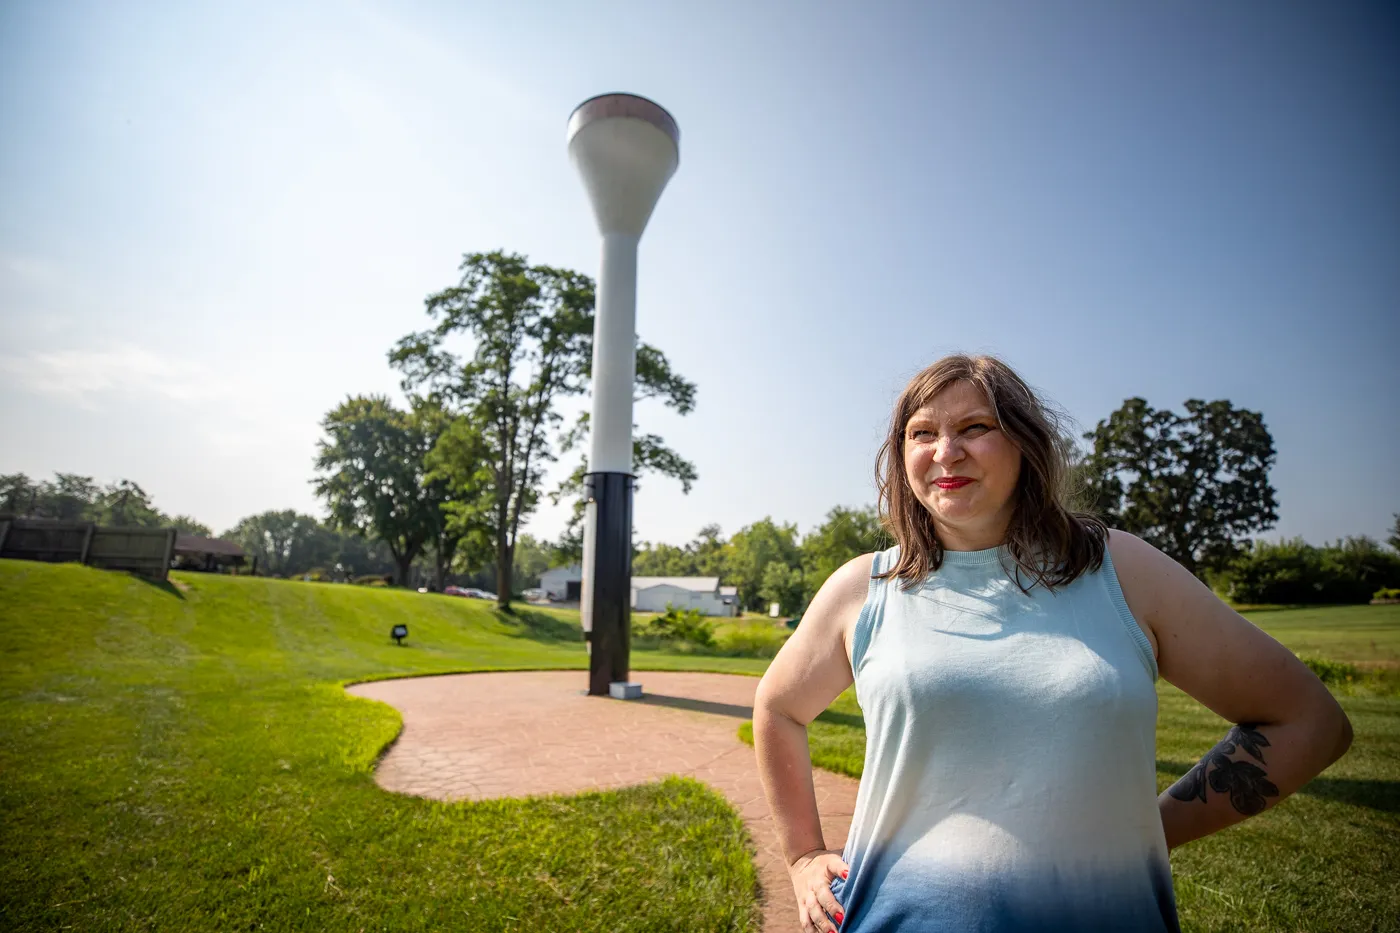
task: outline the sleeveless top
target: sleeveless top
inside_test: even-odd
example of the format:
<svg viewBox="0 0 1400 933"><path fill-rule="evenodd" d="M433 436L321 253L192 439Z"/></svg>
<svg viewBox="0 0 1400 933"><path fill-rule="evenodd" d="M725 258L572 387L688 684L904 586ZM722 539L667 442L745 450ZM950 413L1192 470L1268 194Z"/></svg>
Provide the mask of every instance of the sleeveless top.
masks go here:
<svg viewBox="0 0 1400 933"><path fill-rule="evenodd" d="M1157 667L1148 641L1126 604L1108 553L1101 568L1051 592L1040 586L1022 593L1007 569L1016 566L1004 549L945 553L942 566L910 590L897 578L873 580L853 634L852 660L857 698L866 722L867 746L854 816L843 856L850 874L831 885L844 910L843 932L1179 931L1165 837L1157 805L1155 745ZM876 554L872 574L895 566L898 548Z"/></svg>

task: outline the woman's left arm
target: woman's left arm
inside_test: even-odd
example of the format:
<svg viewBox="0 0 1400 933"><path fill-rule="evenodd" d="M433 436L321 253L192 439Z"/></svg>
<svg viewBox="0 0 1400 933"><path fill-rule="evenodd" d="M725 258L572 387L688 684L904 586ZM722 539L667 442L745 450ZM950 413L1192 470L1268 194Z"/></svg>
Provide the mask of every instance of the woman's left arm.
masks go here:
<svg viewBox="0 0 1400 933"><path fill-rule="evenodd" d="M1160 675L1235 726L1192 769L1159 797L1159 807L1169 849L1220 830L1271 807L1308 782L1345 752L1353 739L1349 720L1329 691L1295 655L1229 607L1181 565L1133 535L1115 531L1110 535L1110 551L1128 606L1155 642Z"/></svg>

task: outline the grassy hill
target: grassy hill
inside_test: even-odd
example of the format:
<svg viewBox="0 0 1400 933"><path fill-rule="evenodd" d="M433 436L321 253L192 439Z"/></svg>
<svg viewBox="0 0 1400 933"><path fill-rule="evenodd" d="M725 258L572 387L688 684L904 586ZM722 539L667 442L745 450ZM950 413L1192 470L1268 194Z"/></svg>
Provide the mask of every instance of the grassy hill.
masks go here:
<svg viewBox="0 0 1400 933"><path fill-rule="evenodd" d="M0 921L5 930L560 930L755 929L755 875L743 826L721 796L686 780L559 800L442 804L385 793L372 783L373 761L401 726L393 709L344 694L340 682L384 676L504 668L587 668L575 617L540 610L513 621L472 600L400 591L177 573L168 587L79 566L0 561ZM638 655L635 666L761 671L764 661ZM387 635L397 621L410 625L409 647L396 647Z"/></svg>
<svg viewBox="0 0 1400 933"><path fill-rule="evenodd" d="M0 561L0 928L8 930L671 930L755 930L755 880L743 826L721 798L695 782L676 780L618 792L530 801L441 804L385 793L372 784L374 758L400 728L394 710L343 694L341 682L462 670L587 667L574 613L533 609L510 619L475 601L391 590L182 573L167 587L79 566ZM1357 734L1350 754L1279 809L1173 854L1183 924L1189 930L1400 930L1400 699L1371 687L1337 683ZM1253 620L1302 654L1392 673L1400 666L1400 606L1290 610L1250 614ZM1158 780L1166 787L1224 733L1224 723L1168 685L1162 685ZM834 770L859 774L865 732L854 699L846 694L811 728L814 758ZM633 652L634 668L761 672L767 661ZM395 647L387 634L396 621L410 625L409 647Z"/></svg>

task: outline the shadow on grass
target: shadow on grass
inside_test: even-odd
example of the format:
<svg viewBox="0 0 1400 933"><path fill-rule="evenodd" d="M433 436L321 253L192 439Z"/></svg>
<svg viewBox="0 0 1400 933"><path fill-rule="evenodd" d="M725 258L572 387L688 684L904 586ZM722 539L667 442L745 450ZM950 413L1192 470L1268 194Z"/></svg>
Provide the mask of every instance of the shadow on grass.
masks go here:
<svg viewBox="0 0 1400 933"><path fill-rule="evenodd" d="M180 590L169 580L157 580L131 573L130 575L132 579L137 580L176 598L183 601L184 597Z"/></svg>
<svg viewBox="0 0 1400 933"><path fill-rule="evenodd" d="M582 643L582 633L579 627L545 613L521 607L513 606L511 611L507 612L497 609L492 610L495 617L508 631L508 635L547 643L570 642Z"/></svg>
<svg viewBox="0 0 1400 933"><path fill-rule="evenodd" d="M748 720L753 717L753 708L748 706L664 695L645 693L639 702L646 704L726 716Z"/></svg>
<svg viewBox="0 0 1400 933"><path fill-rule="evenodd" d="M1296 793L1388 813L1400 813L1400 781L1352 779L1319 777L1314 779ZM1184 775L1194 764L1159 759L1156 763L1157 771L1177 776Z"/></svg>

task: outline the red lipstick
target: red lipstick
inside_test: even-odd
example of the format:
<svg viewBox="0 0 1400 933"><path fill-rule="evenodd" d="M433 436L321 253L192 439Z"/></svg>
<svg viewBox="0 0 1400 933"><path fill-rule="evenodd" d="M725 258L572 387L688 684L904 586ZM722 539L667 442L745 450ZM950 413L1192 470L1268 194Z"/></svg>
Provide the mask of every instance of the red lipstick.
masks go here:
<svg viewBox="0 0 1400 933"><path fill-rule="evenodd" d="M939 488L947 490L960 488L974 481L970 478L961 476L939 477L934 482Z"/></svg>

